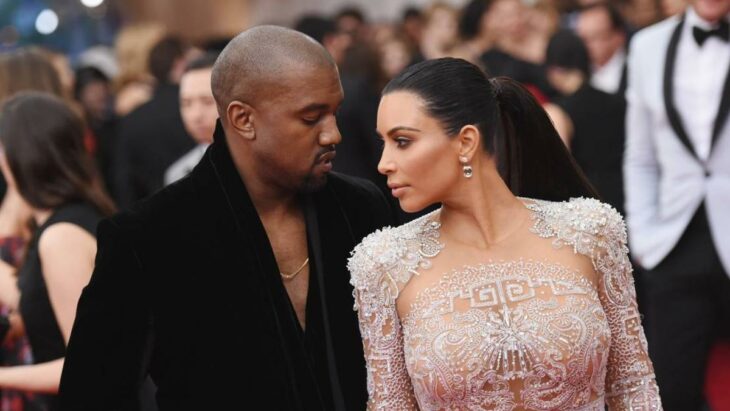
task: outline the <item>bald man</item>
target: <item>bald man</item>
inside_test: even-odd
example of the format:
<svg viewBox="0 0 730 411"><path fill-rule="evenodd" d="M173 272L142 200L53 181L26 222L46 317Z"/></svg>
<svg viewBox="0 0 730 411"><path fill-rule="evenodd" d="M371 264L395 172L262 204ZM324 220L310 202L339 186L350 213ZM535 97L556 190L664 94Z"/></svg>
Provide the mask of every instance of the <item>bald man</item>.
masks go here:
<svg viewBox="0 0 730 411"><path fill-rule="evenodd" d="M189 175L123 213L101 223L98 229L98 253L93 278L82 294L68 348L59 397L64 410L139 410L138 392L142 380L149 375L157 386L156 400L160 410L361 410L367 400L364 358L346 265L349 251L369 232L391 223L391 212L381 192L371 183L331 173L336 144L341 140L334 117L343 97L336 65L326 51L308 36L283 28L262 25L239 34L221 53L212 71L212 88L220 118L211 145L200 162Z"/></svg>

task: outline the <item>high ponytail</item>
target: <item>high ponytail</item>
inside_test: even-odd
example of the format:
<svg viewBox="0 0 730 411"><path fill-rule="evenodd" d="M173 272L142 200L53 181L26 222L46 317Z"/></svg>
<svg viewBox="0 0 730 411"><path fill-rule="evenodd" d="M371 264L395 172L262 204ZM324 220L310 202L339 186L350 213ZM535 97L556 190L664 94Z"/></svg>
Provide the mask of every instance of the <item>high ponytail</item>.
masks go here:
<svg viewBox="0 0 730 411"><path fill-rule="evenodd" d="M598 198L598 195L564 145L546 112L529 91L519 83L507 77L497 77L489 80L497 103L497 116L499 125L496 129L495 150L499 172L511 191L516 195L555 201L561 201L576 197L587 197Z"/></svg>
<svg viewBox="0 0 730 411"><path fill-rule="evenodd" d="M474 125L481 131L484 147L496 160L498 171L514 195L554 201L563 201L575 197L599 197L564 145L547 114L529 91L515 81L505 77L489 79L479 67L462 59L450 58L440 58L419 63L408 68L390 82L383 91L383 95L396 91L408 91L417 95L423 100L427 112L440 122L448 136L456 136L464 125Z"/></svg>

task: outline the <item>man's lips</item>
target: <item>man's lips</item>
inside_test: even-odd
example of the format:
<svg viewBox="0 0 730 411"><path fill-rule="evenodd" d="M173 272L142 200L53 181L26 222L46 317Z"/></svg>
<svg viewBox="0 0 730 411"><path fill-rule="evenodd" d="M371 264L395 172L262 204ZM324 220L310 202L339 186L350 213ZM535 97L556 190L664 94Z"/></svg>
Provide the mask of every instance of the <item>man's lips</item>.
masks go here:
<svg viewBox="0 0 730 411"><path fill-rule="evenodd" d="M323 163L332 162L336 156L336 152L337 151L333 150L322 154L317 158L317 163Z"/></svg>

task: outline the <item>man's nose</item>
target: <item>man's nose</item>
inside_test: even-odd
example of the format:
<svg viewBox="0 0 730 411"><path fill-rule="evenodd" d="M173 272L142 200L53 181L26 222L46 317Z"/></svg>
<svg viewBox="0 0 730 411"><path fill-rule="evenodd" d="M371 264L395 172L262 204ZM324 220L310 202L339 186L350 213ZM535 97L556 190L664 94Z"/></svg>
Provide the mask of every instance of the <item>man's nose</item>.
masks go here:
<svg viewBox="0 0 730 411"><path fill-rule="evenodd" d="M330 116L332 117L327 120L319 137L321 146L335 145L341 143L342 137L338 128L335 116Z"/></svg>

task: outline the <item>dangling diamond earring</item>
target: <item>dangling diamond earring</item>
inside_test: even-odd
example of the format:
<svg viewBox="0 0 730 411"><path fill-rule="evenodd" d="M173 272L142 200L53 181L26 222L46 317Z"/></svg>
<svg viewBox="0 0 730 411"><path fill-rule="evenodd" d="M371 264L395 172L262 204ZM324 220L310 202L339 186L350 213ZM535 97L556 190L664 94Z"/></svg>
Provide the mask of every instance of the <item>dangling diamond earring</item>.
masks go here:
<svg viewBox="0 0 730 411"><path fill-rule="evenodd" d="M463 174L465 178L471 178L473 175L473 171L472 167L468 163L468 159L464 156L460 156L459 159L463 166L462 165L463 170Z"/></svg>

